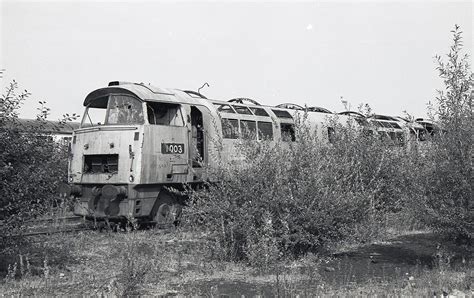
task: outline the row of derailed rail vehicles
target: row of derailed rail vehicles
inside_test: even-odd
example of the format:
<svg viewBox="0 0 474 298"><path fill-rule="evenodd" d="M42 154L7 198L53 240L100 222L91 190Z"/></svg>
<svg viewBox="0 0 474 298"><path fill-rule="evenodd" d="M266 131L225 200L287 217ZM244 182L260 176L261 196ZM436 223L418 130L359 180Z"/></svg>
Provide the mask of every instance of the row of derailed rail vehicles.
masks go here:
<svg viewBox="0 0 474 298"><path fill-rule="evenodd" d="M77 201L73 212L88 219L114 221L122 221L127 218L134 218L139 221L167 225L175 223L179 217L185 198L168 191L169 187L179 189L185 184L195 187L201 185L205 178L205 169L218 163L212 156L220 156L228 161L235 160L236 143L243 139L274 142L295 142L295 119L304 113L309 124L314 126L319 140L329 143L336 129L327 123L346 124L350 119L358 125L369 125L375 133L395 143L402 144L423 142L429 133L435 133L437 127L429 121L410 122L401 118L375 115L369 118L354 112L344 112L337 115L323 108L315 107L305 108L292 104L282 104L275 107L261 105L254 100L242 98L227 101L211 100L196 92L162 88L141 84L115 81L88 94L84 101L85 110L80 128L74 131L70 145L68 176L68 184L60 188L61 196L74 196Z"/></svg>

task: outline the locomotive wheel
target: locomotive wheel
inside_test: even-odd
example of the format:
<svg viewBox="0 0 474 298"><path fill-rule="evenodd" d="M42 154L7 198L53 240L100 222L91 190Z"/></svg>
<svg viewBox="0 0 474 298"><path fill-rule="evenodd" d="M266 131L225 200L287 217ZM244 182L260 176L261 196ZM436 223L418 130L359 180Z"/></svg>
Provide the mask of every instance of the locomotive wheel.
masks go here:
<svg viewBox="0 0 474 298"><path fill-rule="evenodd" d="M159 195L155 204L153 212L153 220L157 225L159 227L170 227L178 224L179 220L181 214L182 206L179 202L178 198L174 195L165 190L162 190Z"/></svg>
<svg viewBox="0 0 474 298"><path fill-rule="evenodd" d="M179 209L178 204L172 204L164 203L159 206L159 207L156 214L155 213L154 221L160 226L169 226L174 225L176 224L179 217L180 210Z"/></svg>

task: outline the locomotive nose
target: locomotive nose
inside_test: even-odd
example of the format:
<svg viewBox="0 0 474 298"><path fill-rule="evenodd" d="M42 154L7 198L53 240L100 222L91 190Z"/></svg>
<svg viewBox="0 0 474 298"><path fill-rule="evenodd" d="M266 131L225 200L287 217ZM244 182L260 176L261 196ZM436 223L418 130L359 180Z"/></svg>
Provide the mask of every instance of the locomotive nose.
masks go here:
<svg viewBox="0 0 474 298"><path fill-rule="evenodd" d="M101 188L99 187L94 187L92 191L94 197L90 198L88 205L89 205L89 210L96 216L115 216L119 214L120 208L120 203L127 195L127 190L125 186L106 185Z"/></svg>

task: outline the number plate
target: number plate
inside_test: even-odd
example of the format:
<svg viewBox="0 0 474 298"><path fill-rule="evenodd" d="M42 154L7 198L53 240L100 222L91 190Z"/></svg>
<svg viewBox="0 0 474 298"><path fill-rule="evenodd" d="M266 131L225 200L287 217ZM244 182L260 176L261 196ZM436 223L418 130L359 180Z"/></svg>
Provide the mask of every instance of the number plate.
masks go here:
<svg viewBox="0 0 474 298"><path fill-rule="evenodd" d="M162 143L161 146L161 153L164 154L184 154L185 150L184 149L184 144L178 143Z"/></svg>

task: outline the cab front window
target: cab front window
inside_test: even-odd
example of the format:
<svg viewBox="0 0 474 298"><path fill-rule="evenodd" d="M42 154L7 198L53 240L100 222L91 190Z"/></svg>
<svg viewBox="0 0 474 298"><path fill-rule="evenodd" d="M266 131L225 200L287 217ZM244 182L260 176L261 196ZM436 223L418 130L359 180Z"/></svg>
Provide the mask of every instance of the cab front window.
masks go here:
<svg viewBox="0 0 474 298"><path fill-rule="evenodd" d="M132 96L113 94L97 98L88 105L81 124L81 127L87 127L103 125L120 125L143 124L144 122L142 103L137 99Z"/></svg>
<svg viewBox="0 0 474 298"><path fill-rule="evenodd" d="M111 95L109 99L108 108L108 112L106 124L111 125L143 124L144 122L142 103L138 100L134 98L129 96L117 95Z"/></svg>

